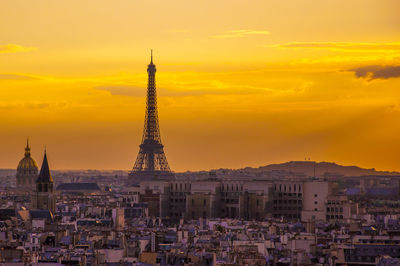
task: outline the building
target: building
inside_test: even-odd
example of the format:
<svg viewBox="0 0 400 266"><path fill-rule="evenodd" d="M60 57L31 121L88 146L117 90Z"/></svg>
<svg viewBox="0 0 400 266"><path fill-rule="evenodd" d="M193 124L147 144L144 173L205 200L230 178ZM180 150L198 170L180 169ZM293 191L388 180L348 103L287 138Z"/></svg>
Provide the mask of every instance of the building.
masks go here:
<svg viewBox="0 0 400 266"><path fill-rule="evenodd" d="M303 190L304 182L294 181L285 181L281 182L275 182L273 185L273 206L272 213L273 217L278 218L285 217L283 218L297 220L301 218L301 214L303 206L303 197L304 195Z"/></svg>
<svg viewBox="0 0 400 266"><path fill-rule="evenodd" d="M34 209L43 210L49 210L53 215L55 212L55 202L54 187L54 182L52 178L48 163L46 151L45 152L44 157L40 172L38 177L36 181L36 189L34 192L32 200Z"/></svg>
<svg viewBox="0 0 400 266"><path fill-rule="evenodd" d="M56 190L59 192L64 193L77 193L88 194L97 193L101 191L100 187L95 183L61 183L61 184L57 186Z"/></svg>
<svg viewBox="0 0 400 266"><path fill-rule="evenodd" d="M29 144L29 142L27 141L24 158L20 161L17 168L16 181L16 186L19 190L26 191L33 191L35 187L35 182L37 178L38 174L38 167L35 161L31 156Z"/></svg>

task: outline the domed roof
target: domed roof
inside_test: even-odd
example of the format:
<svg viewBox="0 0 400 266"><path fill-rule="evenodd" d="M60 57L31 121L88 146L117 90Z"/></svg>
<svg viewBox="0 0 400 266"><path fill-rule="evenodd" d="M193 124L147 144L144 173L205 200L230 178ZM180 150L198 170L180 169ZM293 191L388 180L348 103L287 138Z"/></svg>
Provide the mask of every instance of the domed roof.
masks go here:
<svg viewBox="0 0 400 266"><path fill-rule="evenodd" d="M38 167L36 163L31 157L29 144L27 141L27 145L25 149L25 155L23 159L19 162L17 169L19 170L38 169Z"/></svg>

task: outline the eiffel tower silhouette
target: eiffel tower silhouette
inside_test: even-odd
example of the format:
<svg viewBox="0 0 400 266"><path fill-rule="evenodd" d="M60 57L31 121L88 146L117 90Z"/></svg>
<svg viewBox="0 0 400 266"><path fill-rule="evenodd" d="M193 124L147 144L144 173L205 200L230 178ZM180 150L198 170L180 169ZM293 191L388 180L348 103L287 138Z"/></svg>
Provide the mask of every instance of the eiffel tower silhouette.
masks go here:
<svg viewBox="0 0 400 266"><path fill-rule="evenodd" d="M144 127L142 141L139 152L132 170L129 174L129 184L135 184L144 180L167 179L174 178L174 174L170 169L164 151L164 147L161 142L158 116L157 99L155 80L156 67L153 63L153 56L151 50L151 61L147 68L148 76L148 81L146 103L146 109Z"/></svg>

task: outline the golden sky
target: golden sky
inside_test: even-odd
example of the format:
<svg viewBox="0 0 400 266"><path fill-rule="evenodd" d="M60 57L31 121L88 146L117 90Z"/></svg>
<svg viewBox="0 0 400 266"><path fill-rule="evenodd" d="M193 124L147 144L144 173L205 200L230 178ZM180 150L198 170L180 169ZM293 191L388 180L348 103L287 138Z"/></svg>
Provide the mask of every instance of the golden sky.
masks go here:
<svg viewBox="0 0 400 266"><path fill-rule="evenodd" d="M45 144L48 151L50 164L53 169L131 169L136 158L143 128L146 83L150 49L154 49L159 99L160 128L167 158L172 169L176 171L253 166L310 158L319 161L328 161L383 170L400 170L400 0L266 0L254 1L232 0L204 1L170 0L70 0L66 1L38 0L0 0L0 168L15 168L23 155L26 136L30 139L33 156L40 165Z"/></svg>

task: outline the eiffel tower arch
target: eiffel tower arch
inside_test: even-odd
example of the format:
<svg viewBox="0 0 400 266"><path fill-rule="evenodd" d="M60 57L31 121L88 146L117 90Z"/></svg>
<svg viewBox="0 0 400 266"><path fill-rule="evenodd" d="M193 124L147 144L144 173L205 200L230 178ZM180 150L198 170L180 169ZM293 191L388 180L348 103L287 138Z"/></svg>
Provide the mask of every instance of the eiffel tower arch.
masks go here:
<svg viewBox="0 0 400 266"><path fill-rule="evenodd" d="M133 185L146 180L166 180L174 178L174 174L170 169L166 156L164 152L164 147L161 142L158 116L157 99L155 80L156 67L153 63L153 57L151 53L151 61L147 68L148 76L148 81L146 103L146 107L144 127L142 141L139 147L139 152L132 170L129 174L128 181L128 185Z"/></svg>

